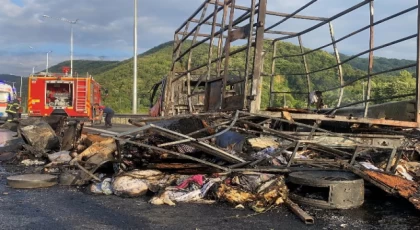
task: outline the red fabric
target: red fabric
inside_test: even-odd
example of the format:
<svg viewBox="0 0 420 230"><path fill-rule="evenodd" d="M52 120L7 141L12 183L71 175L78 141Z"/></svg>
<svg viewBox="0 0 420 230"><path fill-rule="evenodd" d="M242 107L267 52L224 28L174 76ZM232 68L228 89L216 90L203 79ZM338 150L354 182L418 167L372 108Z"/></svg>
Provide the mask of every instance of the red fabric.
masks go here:
<svg viewBox="0 0 420 230"><path fill-rule="evenodd" d="M179 186L176 187L179 189L183 189L187 188L190 183L193 182L194 182L200 185L201 187L204 183L204 176L202 175L195 175L191 177L182 182Z"/></svg>
<svg viewBox="0 0 420 230"><path fill-rule="evenodd" d="M157 102L149 111L149 115L153 117L155 117L159 116L161 100L161 98L159 98Z"/></svg>
<svg viewBox="0 0 420 230"><path fill-rule="evenodd" d="M105 106L98 106L98 109L102 111L103 110L105 109Z"/></svg>

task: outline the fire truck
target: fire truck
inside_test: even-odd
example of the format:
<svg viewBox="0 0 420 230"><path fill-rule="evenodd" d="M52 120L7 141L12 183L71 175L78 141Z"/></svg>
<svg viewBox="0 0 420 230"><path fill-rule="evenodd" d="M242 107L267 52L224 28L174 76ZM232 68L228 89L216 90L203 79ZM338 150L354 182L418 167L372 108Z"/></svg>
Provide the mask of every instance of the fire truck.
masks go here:
<svg viewBox="0 0 420 230"><path fill-rule="evenodd" d="M84 77L78 77L71 76L67 75L68 69L63 67L63 73L42 73L30 75L28 86L28 116L35 117L57 115L64 115L73 118L92 121L95 115L93 107L95 103L101 103L101 85L93 79L91 75L88 75Z"/></svg>
<svg viewBox="0 0 420 230"><path fill-rule="evenodd" d="M14 100L16 96L16 90L11 86L1 81L0 82L0 121L4 122L5 121L7 120L7 114L5 111L7 106L7 102L11 100Z"/></svg>

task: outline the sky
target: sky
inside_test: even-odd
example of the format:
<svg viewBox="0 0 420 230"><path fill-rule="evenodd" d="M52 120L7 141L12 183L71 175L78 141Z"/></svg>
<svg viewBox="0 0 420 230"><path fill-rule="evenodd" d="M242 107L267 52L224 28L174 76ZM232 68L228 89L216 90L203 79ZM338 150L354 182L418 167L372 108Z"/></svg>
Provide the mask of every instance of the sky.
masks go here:
<svg viewBox="0 0 420 230"><path fill-rule="evenodd" d="M0 0L0 73L7 73L26 76L31 72L33 67L38 71L46 68L46 51L53 51L49 55L49 62L50 66L70 58L70 24L55 19L41 17L44 15L71 20L79 19L74 28L74 59L105 60L123 60L133 56L133 36L134 8L133 0ZM203 0L156 0L152 1L138 0L138 52L141 53L162 43L173 40L175 30L202 4ZM377 46L416 33L416 23L417 11L415 10L408 14L376 27L374 44ZM369 23L369 9L367 5L350 14L333 21L334 29L337 39ZM363 0L320 0L298 14L330 17L342 11L346 8L359 3ZM417 5L417 0L375 0L375 21L413 6ZM375 56L404 59L416 59L416 39L412 39L403 43L375 52ZM355 54L367 49L369 34L367 30L355 36L338 44L339 51L348 55ZM330 42L328 26L323 26L315 31L302 36L303 44L309 48L315 48ZM268 0L268 10L291 13L310 1L306 0ZM272 30L297 32L319 23L313 21L290 19ZM271 25L283 18L268 16L266 25ZM237 0L237 5L249 6L252 0ZM210 27L203 27L201 33L209 33ZM296 44L298 39L289 39L288 41ZM244 12L238 11L234 15L239 15ZM328 46L327 51L331 52L332 48Z"/></svg>

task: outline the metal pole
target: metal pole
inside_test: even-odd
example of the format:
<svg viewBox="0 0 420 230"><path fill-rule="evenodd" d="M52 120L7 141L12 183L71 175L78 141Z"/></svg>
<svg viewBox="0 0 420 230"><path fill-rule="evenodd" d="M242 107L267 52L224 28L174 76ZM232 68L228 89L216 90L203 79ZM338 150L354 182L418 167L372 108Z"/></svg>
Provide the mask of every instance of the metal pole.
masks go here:
<svg viewBox="0 0 420 230"><path fill-rule="evenodd" d="M222 93L221 100L222 98L220 109L224 109L227 106L225 101L226 97L226 93L227 79L229 76L229 69L230 53L231 41L229 40L232 32L233 22L234 18L235 4L235 0L231 0L230 4L230 8L228 30L228 37L225 42L224 50L225 58L224 73L222 87Z"/></svg>
<svg viewBox="0 0 420 230"><path fill-rule="evenodd" d="M219 0L216 0L215 4L214 5L213 18L210 38L208 58L207 73L205 85L205 99L206 97L204 109L206 111L208 111L209 107L209 99L208 101L210 90L206 90L208 89L208 81L210 80L211 76L211 66L212 62L211 62L213 55L213 51L214 37L215 39L214 35L216 31L216 27L218 11L218 6Z"/></svg>
<svg viewBox="0 0 420 230"><path fill-rule="evenodd" d="M73 73L73 25L77 23L78 19L77 19L73 21L68 20L63 18L59 18L53 17L47 15L43 15L43 17L48 18L49 18L70 23L71 27L71 36L70 41L71 45L70 50L71 55L70 56L71 67L70 74L72 77Z"/></svg>
<svg viewBox="0 0 420 230"><path fill-rule="evenodd" d="M275 68L275 64L276 58L275 60L277 49L277 42L274 42L272 45L273 49L272 54L272 62L271 69L270 84L270 88L269 93L270 91L269 98L269 107L273 107L273 90L274 86Z"/></svg>
<svg viewBox="0 0 420 230"><path fill-rule="evenodd" d="M134 61L133 68L133 74L134 72L133 81L133 114L136 114L137 112L137 0L134 0L134 41L133 60Z"/></svg>
<svg viewBox="0 0 420 230"><path fill-rule="evenodd" d="M253 74L251 84L251 96L255 99L250 101L250 112L254 113L260 110L261 98L262 89L261 68L262 58L263 60L264 31L266 19L267 0L260 0L258 10L258 17L256 27L255 45L254 52L254 57ZM249 76L244 76L247 77Z"/></svg>
<svg viewBox="0 0 420 230"><path fill-rule="evenodd" d="M71 24L71 40L70 38L71 42L70 40L71 44L71 51L70 49L71 54L70 61L71 63L70 76L73 76L73 24Z"/></svg>
<svg viewBox="0 0 420 230"><path fill-rule="evenodd" d="M33 66L32 71L33 76L35 72L35 66Z"/></svg>
<svg viewBox="0 0 420 230"><path fill-rule="evenodd" d="M416 117L417 126L419 126L420 127L420 85L420 42L420 35L419 37L420 31L420 7L418 8L417 17L417 35L418 33L417 40L417 61L416 76L417 74L416 81L416 114L415 119ZM420 4L420 0L418 2L418 4Z"/></svg>
<svg viewBox="0 0 420 230"><path fill-rule="evenodd" d="M298 39L300 48L302 57L303 64L305 69L307 84L307 91L308 89L307 96L307 101L308 99L307 106L308 111L310 108L310 100L309 96L311 92L311 88L310 83L311 83L310 79L309 68L307 62L306 57L304 53L304 48L301 36L299 34Z"/></svg>
<svg viewBox="0 0 420 230"><path fill-rule="evenodd" d="M339 107L341 105L342 99L344 93L344 89L343 85L344 83L343 70L341 63L340 65L341 62L338 50L337 45L335 38L334 31L333 27L332 22L329 22L329 26L331 39L333 44L333 48L336 60L336 62L338 66L338 72L340 84L339 98L337 103L337 107Z"/></svg>
<svg viewBox="0 0 420 230"><path fill-rule="evenodd" d="M188 109L191 114L193 111L192 99L191 90L191 70L190 72L191 66L193 49L192 48L189 52L188 58L187 69L187 93ZM191 47L196 43L197 37L201 28L201 24L197 25L194 35L191 45ZM201 23L204 19L205 18L208 6L208 3L206 3L202 11L201 18L200 16L200 21Z"/></svg>
<svg viewBox="0 0 420 230"><path fill-rule="evenodd" d="M366 100L365 104L364 113L364 117L368 117L369 98L370 100L371 91L371 87L372 77L371 75L373 71L374 59L373 49L374 47L374 4L372 0L369 5L370 15L370 31L369 50L370 48L369 55L368 78L366 93L364 100Z"/></svg>
<svg viewBox="0 0 420 230"><path fill-rule="evenodd" d="M244 81L243 86L244 84L243 95L243 108L249 108L250 103L248 95L249 94L248 90L250 71L250 67L249 69L251 56L252 56L251 51L253 44L254 34L253 36L254 26L254 22L256 11L256 0L251 0L251 8L249 18L249 31L246 49L245 64L245 74Z"/></svg>
<svg viewBox="0 0 420 230"><path fill-rule="evenodd" d="M47 52L47 56L46 67L46 73L48 76L49 59L49 52Z"/></svg>
<svg viewBox="0 0 420 230"><path fill-rule="evenodd" d="M21 98L22 96L22 76L20 76L20 94L19 94Z"/></svg>
<svg viewBox="0 0 420 230"><path fill-rule="evenodd" d="M219 33L218 47L217 58L217 64L216 68L217 72L216 74L217 78L219 78L221 74L222 64L222 60L223 52L222 47L223 49L223 34L225 30L226 19L228 12L228 0L224 0L223 14L222 19L221 25Z"/></svg>
<svg viewBox="0 0 420 230"><path fill-rule="evenodd" d="M363 98L362 100L365 100L365 82L363 79L362 84ZM366 105L366 101L364 101L363 105L365 106Z"/></svg>

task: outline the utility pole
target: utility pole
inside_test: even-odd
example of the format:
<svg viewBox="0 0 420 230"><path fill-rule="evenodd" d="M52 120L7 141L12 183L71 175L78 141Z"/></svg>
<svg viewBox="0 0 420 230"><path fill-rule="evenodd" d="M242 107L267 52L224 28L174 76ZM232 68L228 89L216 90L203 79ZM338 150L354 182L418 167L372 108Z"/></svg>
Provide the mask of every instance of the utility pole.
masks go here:
<svg viewBox="0 0 420 230"><path fill-rule="evenodd" d="M38 65L34 65L32 68L32 75L36 74L35 73L35 69L37 66ZM33 50L34 48L35 47L29 46L28 47ZM21 63L19 64L23 65L25 64Z"/></svg>
<svg viewBox="0 0 420 230"><path fill-rule="evenodd" d="M74 23L70 23L71 25L71 40L70 38L71 42L70 40L71 44L71 48L70 53L71 51L70 64L71 64L70 71L70 76L73 76L73 46L74 48L73 43L73 24L76 23L75 21Z"/></svg>
<svg viewBox="0 0 420 230"><path fill-rule="evenodd" d="M20 89L19 96L22 97L22 76L20 76Z"/></svg>
<svg viewBox="0 0 420 230"><path fill-rule="evenodd" d="M137 0L134 0L134 32L133 30L134 36L134 41L133 60L134 61L133 68L133 75L134 73L133 80L133 114L136 114L137 112Z"/></svg>
<svg viewBox="0 0 420 230"><path fill-rule="evenodd" d="M48 51L47 54L46 69L46 74L48 75L49 61L49 53L53 52L52 51Z"/></svg>
<svg viewBox="0 0 420 230"><path fill-rule="evenodd" d="M366 101L364 100L366 100L365 95L365 82L366 81L362 80L362 86L363 98L364 104L363 102L364 107L366 105Z"/></svg>
<svg viewBox="0 0 420 230"><path fill-rule="evenodd" d="M20 79L20 91L19 94L21 98L22 96L22 80L23 76L21 74ZM26 66L22 63L18 63L21 65ZM11 73L10 75L12 75Z"/></svg>
<svg viewBox="0 0 420 230"><path fill-rule="evenodd" d="M12 81L14 82L4 81L7 83L11 83L14 90L14 94L15 93L17 94L17 92L15 92L15 85L16 82ZM22 82L22 76L20 76L21 80L20 89L20 95L21 97ZM9 75L14 76L16 77L17 75L10 73L9 74Z"/></svg>
<svg viewBox="0 0 420 230"><path fill-rule="evenodd" d="M69 23L71 26L71 32L70 41L71 45L70 50L70 66L71 64L70 71L70 76L73 76L73 25L77 23L78 19L77 19L73 21L68 20L63 18L57 18L46 15L43 15L43 17L58 20Z"/></svg>

